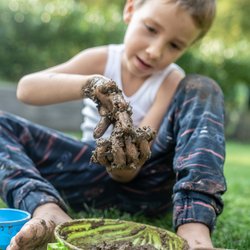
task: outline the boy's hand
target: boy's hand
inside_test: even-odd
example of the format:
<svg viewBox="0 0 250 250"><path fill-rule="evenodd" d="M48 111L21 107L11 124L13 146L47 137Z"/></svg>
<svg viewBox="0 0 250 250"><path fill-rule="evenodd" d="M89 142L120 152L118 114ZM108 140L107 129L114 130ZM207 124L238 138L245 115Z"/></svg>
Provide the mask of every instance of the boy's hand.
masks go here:
<svg viewBox="0 0 250 250"><path fill-rule="evenodd" d="M131 115L132 115L132 110L129 104L125 100L120 89L119 89L114 81L100 76L96 76L89 81L85 89L85 95L97 103L98 110L101 117L100 121L95 129L94 134L94 138L100 138L109 126L113 123L113 130L111 136L108 140L100 139L97 142L97 147L92 157L93 162L106 166L109 173L112 173L113 170L123 169L133 169L135 170L141 167L150 156L150 142L154 139L155 133L149 127L137 128L133 126Z"/></svg>
<svg viewBox="0 0 250 250"><path fill-rule="evenodd" d="M151 153L150 148L150 143L154 137L154 133L147 127L134 129L133 127L130 131L125 131L118 125L114 127L113 131L109 139L99 139L97 142L97 147L92 157L92 161L106 166L109 172L115 169L136 169L142 166L149 157Z"/></svg>
<svg viewBox="0 0 250 250"><path fill-rule="evenodd" d="M40 218L32 218L31 220L26 223L18 233L12 239L9 246L8 245L7 250L24 250L22 249L29 250L43 250L47 249L47 244L55 241L54 238L54 229L56 225L55 224L52 220L48 220Z"/></svg>
<svg viewBox="0 0 250 250"><path fill-rule="evenodd" d="M47 244L55 241L54 234L54 230L57 225L72 220L58 205L52 203L48 203L40 206L36 208L32 216L32 219L25 224L21 229L12 239L9 246L8 245L7 250L43 250L47 249Z"/></svg>
<svg viewBox="0 0 250 250"><path fill-rule="evenodd" d="M94 138L100 138L111 124L113 124L118 120L123 124L121 124L124 130L129 130L132 123L131 116L132 112L131 108L124 98L121 91L117 86L115 82L105 77L101 76L96 76L89 80L85 88L84 92L85 96L93 100L97 105L98 110L101 117L99 122L94 131Z"/></svg>

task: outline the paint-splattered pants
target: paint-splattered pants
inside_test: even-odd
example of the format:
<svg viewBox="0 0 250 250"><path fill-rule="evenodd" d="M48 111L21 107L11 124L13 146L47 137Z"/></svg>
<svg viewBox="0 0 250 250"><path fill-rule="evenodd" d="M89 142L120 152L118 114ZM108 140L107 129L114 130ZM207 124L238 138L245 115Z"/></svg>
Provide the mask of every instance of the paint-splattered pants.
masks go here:
<svg viewBox="0 0 250 250"><path fill-rule="evenodd" d="M118 183L110 178L104 167L90 163L91 153L95 146L95 141L82 142L50 129L38 125L16 116L0 111L0 193L2 198L9 206L26 210L32 213L37 206L49 202L55 202L65 209L65 203L77 211L83 209L87 206L92 206L103 209L112 206L132 213L141 211L149 215L158 215L173 206L174 227L187 222L199 222L207 224L213 230L217 214L221 213L223 206L221 195L225 192L226 186L223 174L224 154L223 95L216 83L207 78L196 75L189 75L182 81L164 118L152 148L152 155L135 179L129 183Z"/></svg>

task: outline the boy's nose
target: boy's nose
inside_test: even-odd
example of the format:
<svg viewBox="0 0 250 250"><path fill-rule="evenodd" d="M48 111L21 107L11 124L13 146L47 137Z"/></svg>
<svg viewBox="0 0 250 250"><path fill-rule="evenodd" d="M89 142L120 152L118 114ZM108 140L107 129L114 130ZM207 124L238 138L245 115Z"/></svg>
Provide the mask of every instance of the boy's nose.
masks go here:
<svg viewBox="0 0 250 250"><path fill-rule="evenodd" d="M147 53L149 58L153 60L159 60L162 56L163 52L162 47L158 44L151 44L147 47L146 52Z"/></svg>

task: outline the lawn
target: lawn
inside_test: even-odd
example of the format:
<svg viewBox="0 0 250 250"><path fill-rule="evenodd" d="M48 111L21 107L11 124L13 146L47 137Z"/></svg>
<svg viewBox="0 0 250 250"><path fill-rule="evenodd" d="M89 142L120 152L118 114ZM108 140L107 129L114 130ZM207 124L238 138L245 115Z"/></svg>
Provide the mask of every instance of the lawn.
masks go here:
<svg viewBox="0 0 250 250"><path fill-rule="evenodd" d="M250 149L250 144L243 144L231 142L227 144L227 154L225 168L225 173L227 180L228 190L224 197L225 206L223 214L218 218L217 227L213 235L213 242L216 247L235 249L242 250L250 249L250 197L250 159L249 155ZM128 220L132 220L146 223L172 230L171 225L171 216L167 215L163 218L152 220L147 219L140 215L134 216L127 214L121 214L115 209L100 211L89 209L88 213L81 213L74 216L77 217L102 217L119 218ZM0 201L0 207L6 206Z"/></svg>
<svg viewBox="0 0 250 250"><path fill-rule="evenodd" d="M250 159L249 155L250 149L250 144L228 143L227 146L227 152L225 170L225 174L227 179L228 187L228 191L224 196L225 208L223 213L218 219L217 228L214 234L214 240L215 244L221 247L234 248L234 249L245 250L250 249L250 179Z"/></svg>

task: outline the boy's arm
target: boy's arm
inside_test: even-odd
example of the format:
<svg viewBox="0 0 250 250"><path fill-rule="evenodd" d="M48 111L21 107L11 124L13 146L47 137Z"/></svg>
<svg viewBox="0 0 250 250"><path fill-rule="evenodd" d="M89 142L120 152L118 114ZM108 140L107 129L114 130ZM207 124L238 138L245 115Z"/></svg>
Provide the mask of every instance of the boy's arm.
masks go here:
<svg viewBox="0 0 250 250"><path fill-rule="evenodd" d="M77 100L82 98L82 90L86 84L93 75L101 75L103 74L107 58L107 47L98 47L96 48L88 49L83 51L68 61L57 66L38 72L27 75L21 78L17 87L17 98L25 103L33 105L46 105L69 101Z"/></svg>
<svg viewBox="0 0 250 250"><path fill-rule="evenodd" d="M154 102L152 106L140 124L140 128L143 128L144 126L149 127L154 130L157 131L159 127L165 113L173 97L177 87L180 81L184 76L177 71L173 71L164 81L159 89ZM142 165L137 165L135 169L115 169L111 171L107 170L111 177L115 180L121 182L128 182L135 178L140 171ZM148 147L150 148L152 142L148 142Z"/></svg>
<svg viewBox="0 0 250 250"><path fill-rule="evenodd" d="M179 71L175 70L171 72L171 73L164 81L161 85L157 93L153 103L147 114L144 118L140 124L140 127L147 126L149 126L157 132L159 128L165 114L174 96L180 82L183 77L183 76Z"/></svg>
<svg viewBox="0 0 250 250"><path fill-rule="evenodd" d="M69 215L67 215L63 209L54 203L44 203L46 204L39 205L34 211L31 218L12 239L10 245L7 249L10 250L33 249L47 249L47 244L54 241L54 230L57 225L61 223L67 222L72 220Z"/></svg>

